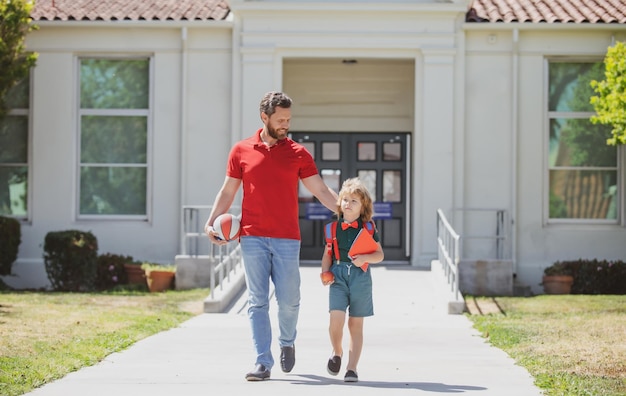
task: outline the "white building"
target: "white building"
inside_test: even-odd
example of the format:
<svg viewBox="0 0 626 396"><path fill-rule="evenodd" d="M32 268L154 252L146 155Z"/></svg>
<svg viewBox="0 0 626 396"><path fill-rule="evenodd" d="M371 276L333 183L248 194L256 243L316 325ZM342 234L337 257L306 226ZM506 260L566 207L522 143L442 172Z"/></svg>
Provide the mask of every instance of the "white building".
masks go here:
<svg viewBox="0 0 626 396"><path fill-rule="evenodd" d="M556 261L581 258L618 259L626 258L625 173L624 147L606 147L602 133L586 134L603 128L590 124L589 79L602 78L602 60L610 44L626 40L626 4L609 0L597 0L578 10L571 0L545 0L545 8L530 0L397 0L393 1L239 0L131 0L121 9L116 1L39 0L32 15L39 28L27 37L27 49L40 53L26 98L11 114L25 122L15 124L15 147L26 147L0 166L23 177L8 179L0 213L22 219L22 242L13 275L2 279L14 287L39 287L48 285L42 257L44 236L51 231L78 229L92 231L99 241L99 252L129 255L142 260L172 262L181 249L182 206L211 204L222 183L228 151L234 142L253 133L259 126L258 103L265 91L283 90L294 99L292 137L306 144L314 153L323 176L331 185L356 174L368 181L376 193L383 244L389 261L427 268L437 255L436 212L441 207L463 237L464 259L509 259L518 280L538 292L543 269ZM304 193L302 199L303 261L321 257L323 220L316 220L316 207ZM492 238L498 231L505 238L497 245Z"/></svg>

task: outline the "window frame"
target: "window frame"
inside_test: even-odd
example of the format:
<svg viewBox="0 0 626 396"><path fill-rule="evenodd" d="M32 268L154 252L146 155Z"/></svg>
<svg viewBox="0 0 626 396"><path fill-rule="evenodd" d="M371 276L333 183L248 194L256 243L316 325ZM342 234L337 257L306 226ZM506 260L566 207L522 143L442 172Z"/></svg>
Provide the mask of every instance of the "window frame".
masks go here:
<svg viewBox="0 0 626 396"><path fill-rule="evenodd" d="M33 91L34 87L33 80L33 70L32 67L27 78L29 82L28 97L28 108L8 108L7 116L27 116L27 129L26 140L27 148L26 153L27 157L25 163L16 163L0 164L0 166L6 167L25 166L27 170L26 215L3 214L0 215L13 218L25 224L29 224L32 222L33 186L33 101Z"/></svg>
<svg viewBox="0 0 626 396"><path fill-rule="evenodd" d="M617 193L617 215L615 219L575 218L550 218L550 171L555 170L573 170L578 169L582 171L593 170L608 170L607 167L598 166L585 168L579 167L551 167L550 162L550 125L552 120L561 119L588 119L596 113L592 111L564 111L550 110L549 106L550 100L550 65L556 63L591 63L604 62L602 57L555 57L544 57L544 103L543 107L545 114L544 118L543 151L543 165L544 178L542 200L543 200L544 224L549 226L562 225L597 226L618 226L622 227L625 223L625 193L622 191L626 185L624 153L624 147L617 147L615 169L617 173L616 178L618 184Z"/></svg>
<svg viewBox="0 0 626 396"><path fill-rule="evenodd" d="M154 97L155 77L154 68L154 54L80 54L75 57L76 76L75 80L76 104L76 143L75 152L76 156L75 181L76 187L74 197L75 201L74 210L76 220L100 220L104 221L111 220L124 220L148 222L152 220L153 207L152 203L153 179L153 173ZM127 214L81 214L81 170L85 164L82 161L81 151L82 147L82 116L146 116L146 161L145 166L137 164L128 164L110 163L114 166L127 167L146 167L146 190L145 194L146 208L146 213L137 215ZM145 60L149 61L148 72L148 109L82 109L81 104L81 62L85 59L130 61L135 60Z"/></svg>

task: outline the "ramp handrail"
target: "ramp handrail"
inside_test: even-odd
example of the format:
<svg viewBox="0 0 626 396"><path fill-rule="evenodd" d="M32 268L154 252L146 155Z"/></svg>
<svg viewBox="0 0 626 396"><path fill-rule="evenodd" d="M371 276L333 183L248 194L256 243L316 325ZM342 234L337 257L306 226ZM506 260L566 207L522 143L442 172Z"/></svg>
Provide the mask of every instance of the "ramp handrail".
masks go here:
<svg viewBox="0 0 626 396"><path fill-rule="evenodd" d="M181 239L181 255L193 257L204 256L208 256L209 262L211 266L209 283L210 291L210 298L213 298L216 288L223 289L225 281L230 281L231 277L235 275L242 265L240 249L238 242L230 242L226 245L218 246L210 242L204 231L204 226L212 208L212 205L183 205L182 210ZM240 206L231 206L229 212L239 216L240 210Z"/></svg>
<svg viewBox="0 0 626 396"><path fill-rule="evenodd" d="M437 213L437 231L438 253L438 259L442 267L455 299L460 301L459 280L459 264L461 256L460 235L456 233L446 218L442 210L438 208Z"/></svg>
<svg viewBox="0 0 626 396"><path fill-rule="evenodd" d="M466 257L460 256L460 259L473 259L472 250L476 255L475 251L479 247L478 243L486 242L486 244L481 245L485 251L480 253L481 259L489 259L504 260L512 258L512 253L511 220L507 210L495 208L482 208L461 207L457 208L453 208L450 213L450 221L462 234L463 253ZM473 218L472 222L478 221L479 226L468 227L468 222ZM488 233L483 233L486 229Z"/></svg>
<svg viewBox="0 0 626 396"><path fill-rule="evenodd" d="M224 288L225 281L230 282L232 278L242 266L241 250L238 242L230 242L226 245L220 246L213 245L211 248L219 251L219 253L215 255L211 255L211 261L210 280L209 284L210 290L210 298L215 298L214 294L217 287L222 291ZM213 263L219 263L216 265Z"/></svg>

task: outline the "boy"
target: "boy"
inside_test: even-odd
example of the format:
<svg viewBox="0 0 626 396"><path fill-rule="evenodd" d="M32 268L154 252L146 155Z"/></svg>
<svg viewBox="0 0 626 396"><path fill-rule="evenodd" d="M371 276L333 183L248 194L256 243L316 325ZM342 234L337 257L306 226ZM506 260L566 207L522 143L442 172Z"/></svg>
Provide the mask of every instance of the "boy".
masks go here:
<svg viewBox="0 0 626 396"><path fill-rule="evenodd" d="M368 253L349 256L348 253L359 231L368 232L364 227L373 217L373 202L367 189L358 178L350 178L343 183L337 204L338 223L336 227L336 239L332 242L338 246L328 246L322 258L322 283L329 286L329 309L330 317L329 334L333 350L327 364L327 371L332 375L337 375L340 371L343 352L342 342L346 311L349 311L348 326L350 334L349 358L344 379L345 382L358 382L357 367L363 344L363 327L364 317L373 316L372 285L371 272L367 264L381 262L384 256L378 233L374 227L372 236L376 244L375 250Z"/></svg>

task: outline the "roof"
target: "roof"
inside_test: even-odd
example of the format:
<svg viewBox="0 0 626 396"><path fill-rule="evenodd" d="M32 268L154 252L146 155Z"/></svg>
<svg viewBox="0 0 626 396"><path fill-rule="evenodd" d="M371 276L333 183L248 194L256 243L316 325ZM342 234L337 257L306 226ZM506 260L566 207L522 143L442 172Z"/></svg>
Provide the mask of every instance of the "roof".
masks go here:
<svg viewBox="0 0 626 396"><path fill-rule="evenodd" d="M231 10L225 0L36 0L31 16L34 21L138 21L182 21L224 20Z"/></svg>
<svg viewBox="0 0 626 396"><path fill-rule="evenodd" d="M182 21L224 20L231 10L226 0L36 0L31 17L36 21ZM488 23L617 23L626 24L626 1L622 0L473 0L466 17L467 22Z"/></svg>
<svg viewBox="0 0 626 396"><path fill-rule="evenodd" d="M471 7L466 17L466 21L470 22L539 23L626 23L626 1L622 0L473 0Z"/></svg>

